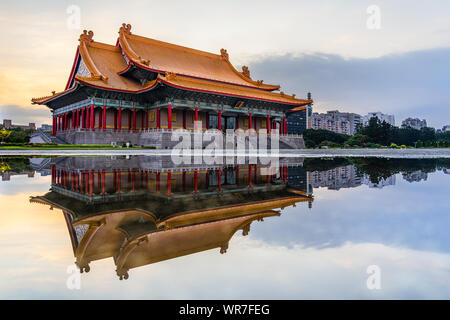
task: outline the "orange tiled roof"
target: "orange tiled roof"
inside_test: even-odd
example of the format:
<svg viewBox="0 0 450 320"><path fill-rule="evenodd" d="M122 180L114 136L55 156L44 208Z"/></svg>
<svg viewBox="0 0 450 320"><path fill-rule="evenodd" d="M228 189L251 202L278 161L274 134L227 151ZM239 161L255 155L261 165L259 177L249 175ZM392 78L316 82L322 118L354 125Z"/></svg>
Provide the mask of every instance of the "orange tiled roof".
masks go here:
<svg viewBox="0 0 450 320"><path fill-rule="evenodd" d="M225 49L221 49L221 54L215 54L148 38L132 34L130 25L123 24L119 32L119 42L124 52L130 60L140 67L165 72L211 80L243 86L251 87L271 91L279 89L280 85L269 85L265 84L261 81L255 81L250 78L250 73L247 67L243 67L243 72L237 71L230 62L228 54Z"/></svg>
<svg viewBox="0 0 450 320"><path fill-rule="evenodd" d="M311 100L296 99L294 95L288 95L281 92L272 92L267 89L271 86L259 84L252 84L254 81L238 72L232 67L227 58L223 58L222 56L187 48L129 34L129 27L123 26L120 32L120 44L127 55L132 54L133 62L160 69L170 69L165 72L165 76L159 74L155 80L142 84L138 81L121 75L121 71L128 67L124 59L120 47L93 41L93 31L85 31L80 36L78 50L87 72L83 75L73 75L76 84L68 89L50 96L32 99L33 104L45 104L54 99L76 89L81 84L116 91L128 92L137 94L154 88L162 83L183 89L217 94L289 104L295 106L300 106L312 103ZM146 60L141 56L148 57L153 56L152 60ZM133 45L133 51L130 51L129 47ZM244 67L244 73L249 72Z"/></svg>

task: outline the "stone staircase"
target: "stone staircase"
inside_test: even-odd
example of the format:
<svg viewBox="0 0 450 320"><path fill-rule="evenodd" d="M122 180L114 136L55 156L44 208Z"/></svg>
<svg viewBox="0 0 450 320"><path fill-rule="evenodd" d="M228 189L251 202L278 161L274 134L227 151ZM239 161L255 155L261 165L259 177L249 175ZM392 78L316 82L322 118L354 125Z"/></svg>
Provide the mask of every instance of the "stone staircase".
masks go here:
<svg viewBox="0 0 450 320"><path fill-rule="evenodd" d="M41 129L37 129L31 134L30 139L31 137L30 142L37 141L34 143L49 143L66 144L66 142L59 138L54 136L52 136L50 131L45 131Z"/></svg>

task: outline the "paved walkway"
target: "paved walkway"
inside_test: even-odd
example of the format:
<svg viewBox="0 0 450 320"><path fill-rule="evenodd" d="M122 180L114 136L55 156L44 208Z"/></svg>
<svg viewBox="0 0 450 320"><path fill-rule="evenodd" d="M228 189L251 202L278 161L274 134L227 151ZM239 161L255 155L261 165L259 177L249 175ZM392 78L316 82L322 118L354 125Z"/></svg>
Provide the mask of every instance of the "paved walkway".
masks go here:
<svg viewBox="0 0 450 320"><path fill-rule="evenodd" d="M286 157L305 157L309 158L318 157L373 157L396 158L450 158L450 148L444 149L312 149L290 150L280 150L279 155L274 154L271 156ZM68 149L63 150L59 149L45 149L9 150L2 150L0 147L0 155L48 156L54 155L57 156L109 156L132 155L161 156L171 155L172 150L136 149L127 149L123 148L117 149L87 149L83 150L77 149L72 150ZM238 155L235 153L229 153L223 152L222 155ZM256 156L256 154L249 154L252 156ZM262 157L267 155L260 154ZM193 151L192 155L196 154Z"/></svg>

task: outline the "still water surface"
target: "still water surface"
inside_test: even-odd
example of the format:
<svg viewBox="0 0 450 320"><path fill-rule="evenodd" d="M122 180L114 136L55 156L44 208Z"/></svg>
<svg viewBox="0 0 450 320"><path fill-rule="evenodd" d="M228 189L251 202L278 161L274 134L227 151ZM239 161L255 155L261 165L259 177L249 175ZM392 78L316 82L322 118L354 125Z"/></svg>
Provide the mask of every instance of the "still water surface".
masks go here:
<svg viewBox="0 0 450 320"><path fill-rule="evenodd" d="M419 160L385 159L282 159L276 171L269 176L262 165L216 166L177 166L161 158L136 156L128 158L123 157L27 158L1 158L2 178L0 182L0 298L46 299L51 298L75 299L104 298L133 299L292 299L329 298L346 299L450 298L450 159ZM374 265L380 272L380 288L370 290L367 285L368 267ZM77 273L80 268L83 272L77 288Z"/></svg>

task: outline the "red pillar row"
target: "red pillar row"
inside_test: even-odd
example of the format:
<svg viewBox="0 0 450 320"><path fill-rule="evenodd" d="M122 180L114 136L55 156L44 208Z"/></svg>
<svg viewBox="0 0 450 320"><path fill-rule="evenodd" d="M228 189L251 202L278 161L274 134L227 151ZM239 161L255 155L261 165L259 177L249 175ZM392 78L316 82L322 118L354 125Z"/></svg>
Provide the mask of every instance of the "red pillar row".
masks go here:
<svg viewBox="0 0 450 320"><path fill-rule="evenodd" d="M197 125L198 119L198 107L195 108L194 125L194 129L197 130L198 130L198 123Z"/></svg>
<svg viewBox="0 0 450 320"><path fill-rule="evenodd" d="M220 109L218 112L218 129L219 131L222 130L222 126L221 119L222 118L221 115L222 111Z"/></svg>

